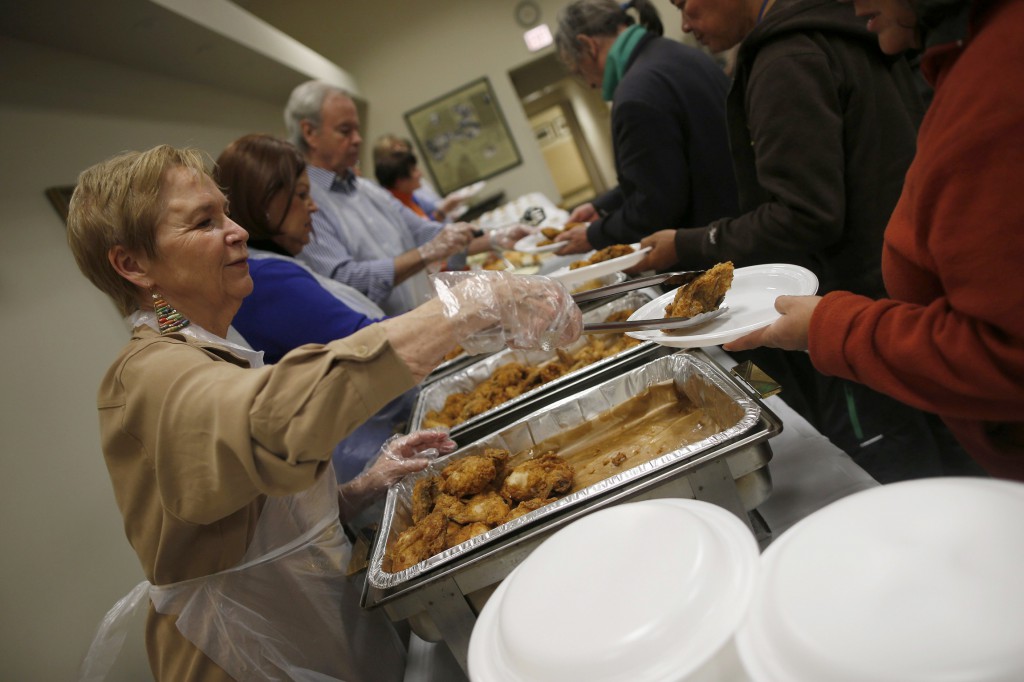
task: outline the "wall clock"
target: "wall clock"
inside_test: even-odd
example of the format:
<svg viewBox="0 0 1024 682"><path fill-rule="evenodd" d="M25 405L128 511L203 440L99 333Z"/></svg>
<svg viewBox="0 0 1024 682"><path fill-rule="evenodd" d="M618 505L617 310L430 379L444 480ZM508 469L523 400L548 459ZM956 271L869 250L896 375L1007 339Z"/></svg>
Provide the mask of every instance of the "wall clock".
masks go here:
<svg viewBox="0 0 1024 682"><path fill-rule="evenodd" d="M539 20L541 15L541 11L538 5L532 0L522 0L515 6L515 19L520 26L527 28L534 26Z"/></svg>

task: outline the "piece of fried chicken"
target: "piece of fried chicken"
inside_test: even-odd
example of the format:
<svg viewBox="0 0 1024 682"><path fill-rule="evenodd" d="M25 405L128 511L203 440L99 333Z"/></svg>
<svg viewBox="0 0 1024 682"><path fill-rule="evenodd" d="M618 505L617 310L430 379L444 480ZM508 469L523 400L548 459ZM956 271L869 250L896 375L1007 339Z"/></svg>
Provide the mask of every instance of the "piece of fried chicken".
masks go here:
<svg viewBox="0 0 1024 682"><path fill-rule="evenodd" d="M439 486L440 491L456 497L467 497L484 491L493 481L500 480L509 452L496 448L486 448L482 454L464 457L446 466L441 473L442 481Z"/></svg>
<svg viewBox="0 0 1024 682"><path fill-rule="evenodd" d="M438 489L441 479L435 475L418 480L414 486L411 498L411 515L413 523L419 522L424 518L433 510L435 499L438 493Z"/></svg>
<svg viewBox="0 0 1024 682"><path fill-rule="evenodd" d="M496 468L494 459L481 455L471 455L451 463L442 470L441 474L442 480L439 486L440 491L456 498L473 495L483 491L492 483L496 475Z"/></svg>
<svg viewBox="0 0 1024 682"><path fill-rule="evenodd" d="M574 469L570 464L552 452L548 452L527 461L513 468L505 479L500 491L502 496L508 500L521 501L536 498L546 498L556 494L564 494L571 489L574 477Z"/></svg>
<svg viewBox="0 0 1024 682"><path fill-rule="evenodd" d="M525 500L521 502L511 510L505 518L503 522L507 522L524 515L536 509L556 501L558 498L551 497L549 498L537 498Z"/></svg>
<svg viewBox="0 0 1024 682"><path fill-rule="evenodd" d="M445 548L445 541L448 524L447 516L439 512L432 512L420 521L401 533L395 541L391 550L392 572L397 572L410 567L432 556Z"/></svg>
<svg viewBox="0 0 1024 682"><path fill-rule="evenodd" d="M571 262L568 269L572 270L609 260L633 253L634 251L633 246L626 244L616 244L604 248L591 255L589 259Z"/></svg>
<svg viewBox="0 0 1024 682"><path fill-rule="evenodd" d="M453 522L449 522L445 543L445 548L451 548L464 542L491 529L491 526L483 523L475 522L462 526Z"/></svg>
<svg viewBox="0 0 1024 682"><path fill-rule="evenodd" d="M692 317L698 314L718 309L721 305L733 281L734 267L730 261L718 264L692 281L678 289L672 303L666 307L666 317Z"/></svg>
<svg viewBox="0 0 1024 682"><path fill-rule="evenodd" d="M464 500L442 493L436 497L434 510L443 514L453 521L460 524L483 523L493 526L502 522L509 513L509 504L496 491L493 490L478 494Z"/></svg>

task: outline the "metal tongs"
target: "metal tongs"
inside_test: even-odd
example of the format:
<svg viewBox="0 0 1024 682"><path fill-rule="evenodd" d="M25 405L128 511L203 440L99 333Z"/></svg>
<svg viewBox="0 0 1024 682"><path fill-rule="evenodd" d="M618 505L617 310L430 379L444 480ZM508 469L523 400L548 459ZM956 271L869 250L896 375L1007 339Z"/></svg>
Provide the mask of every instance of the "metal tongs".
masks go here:
<svg viewBox="0 0 1024 682"><path fill-rule="evenodd" d="M583 333L597 333L654 330L676 330L701 325L725 313L729 307L723 306L715 310L688 317L676 317L628 321L588 323L584 325ZM707 271L705 270L673 272L638 278L578 293L572 295L574 302L580 303L602 298L617 294L660 284L669 289L674 289L689 283Z"/></svg>

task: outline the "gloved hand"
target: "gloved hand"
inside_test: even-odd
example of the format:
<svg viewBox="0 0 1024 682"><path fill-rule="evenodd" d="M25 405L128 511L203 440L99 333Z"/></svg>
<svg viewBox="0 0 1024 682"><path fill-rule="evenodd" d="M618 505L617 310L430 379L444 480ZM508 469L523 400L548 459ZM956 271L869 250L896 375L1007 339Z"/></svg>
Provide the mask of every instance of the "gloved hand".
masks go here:
<svg viewBox="0 0 1024 682"><path fill-rule="evenodd" d="M425 468L429 462L439 456L453 452L457 447L455 442L451 440L447 431L441 430L420 430L407 435L395 435L388 439L382 446L376 458L368 462L361 475L369 478L380 488L385 489L408 474Z"/></svg>
<svg viewBox="0 0 1024 682"><path fill-rule="evenodd" d="M489 239L491 248L495 250L502 249L512 249L519 240L540 230L540 228L522 224L515 224L494 229L489 231Z"/></svg>
<svg viewBox="0 0 1024 682"><path fill-rule="evenodd" d="M360 475L339 487L343 514L347 517L364 508L407 474L422 470L436 457L453 452L457 446L445 430L420 430L407 435L395 435L388 439L382 446L377 456L370 460Z"/></svg>
<svg viewBox="0 0 1024 682"><path fill-rule="evenodd" d="M455 322L462 347L470 354L495 352L504 348L551 350L556 347L565 346L576 340L582 331L582 315L567 289L559 282L546 277L521 275L498 271L444 272L430 277L442 305L445 317Z"/></svg>
<svg viewBox="0 0 1024 682"><path fill-rule="evenodd" d="M429 263L445 259L454 254L466 249L473 237L474 227L468 223L454 223L445 226L435 237L428 242L418 247L420 255L424 262Z"/></svg>
<svg viewBox="0 0 1024 682"><path fill-rule="evenodd" d="M454 196L450 195L441 200L437 208L444 214L450 214L466 201L460 196Z"/></svg>

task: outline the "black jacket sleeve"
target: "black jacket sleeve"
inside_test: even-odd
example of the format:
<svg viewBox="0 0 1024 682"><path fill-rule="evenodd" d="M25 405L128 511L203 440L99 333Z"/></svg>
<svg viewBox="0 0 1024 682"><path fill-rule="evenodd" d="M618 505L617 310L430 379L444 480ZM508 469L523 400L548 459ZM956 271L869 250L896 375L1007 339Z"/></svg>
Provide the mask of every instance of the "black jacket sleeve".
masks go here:
<svg viewBox="0 0 1024 682"><path fill-rule="evenodd" d="M686 269L706 267L730 259L738 266L770 262L806 263L808 255L825 249L842 239L846 208L843 112L826 55L813 51L774 57L767 48L759 57L746 92L744 108L755 159L757 181L761 194L757 203L747 196L743 206L759 205L736 218L717 221L708 227L680 230L675 234L679 267Z"/></svg>
<svg viewBox="0 0 1024 682"><path fill-rule="evenodd" d="M595 249L621 243L633 243L658 230L680 226L683 222L688 202L679 200L679 196L690 197L690 169L687 160L684 131L679 129L679 123L662 108L657 108L645 103L632 101L617 106L613 113L613 131L620 188L626 198L620 207L592 224L588 230L588 239ZM678 150L674 153L666 153L666 148Z"/></svg>

